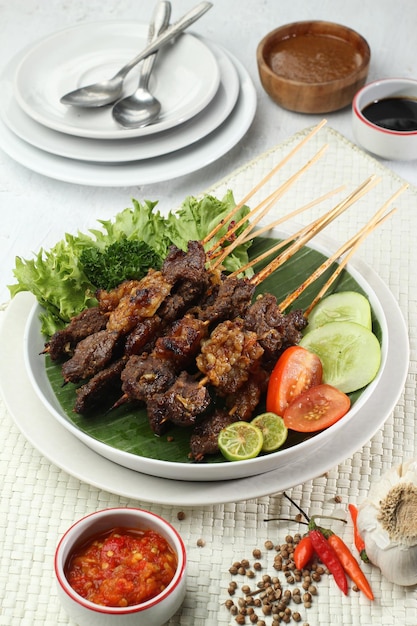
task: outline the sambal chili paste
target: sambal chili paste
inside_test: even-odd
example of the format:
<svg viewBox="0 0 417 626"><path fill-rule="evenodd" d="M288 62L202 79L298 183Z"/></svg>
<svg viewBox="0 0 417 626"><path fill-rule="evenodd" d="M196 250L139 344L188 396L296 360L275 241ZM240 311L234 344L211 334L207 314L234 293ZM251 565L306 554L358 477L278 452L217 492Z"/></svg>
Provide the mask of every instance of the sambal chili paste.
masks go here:
<svg viewBox="0 0 417 626"><path fill-rule="evenodd" d="M69 561L66 573L69 584L82 597L96 604L115 607L124 607L139 604L153 598L166 588L174 576L177 566L177 557L167 541L157 532L150 530L142 531L118 528L92 539L73 554Z"/></svg>

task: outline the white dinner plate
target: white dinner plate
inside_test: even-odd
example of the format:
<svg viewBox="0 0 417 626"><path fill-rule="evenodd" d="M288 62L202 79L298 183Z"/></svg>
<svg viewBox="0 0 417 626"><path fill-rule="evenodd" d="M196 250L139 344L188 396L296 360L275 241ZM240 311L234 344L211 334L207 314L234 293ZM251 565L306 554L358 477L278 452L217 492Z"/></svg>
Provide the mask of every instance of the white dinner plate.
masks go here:
<svg viewBox="0 0 417 626"><path fill-rule="evenodd" d="M250 127L256 111L257 100L255 87L247 71L239 61L227 52L238 72L240 87L239 97L234 108L225 121L210 134L194 144L170 154L152 159L146 159L119 164L99 163L82 161L53 155L37 148L24 141L12 132L0 118L0 148L14 160L31 170L57 180L84 185L94 185L104 187L132 186L149 184L173 179L193 172L208 165L225 154L240 141Z"/></svg>
<svg viewBox="0 0 417 626"><path fill-rule="evenodd" d="M322 454L322 447L342 430L348 435L352 424L359 420L363 423L376 411L376 407L385 402L385 410L377 410L378 414L372 422L372 428L382 425L396 402L403 388L404 378L408 365L408 339L404 323L395 301L388 289L376 282L381 292L376 292L373 283L366 279L352 264L348 269L349 273L366 293L381 329L382 339L382 359L379 374L355 402L347 415L334 425L295 445L267 455L262 455L253 459L232 463L226 461L217 463L197 463L167 461L134 454L108 444L79 428L70 420L62 409L48 380L43 357L38 356L43 352L44 344L39 317L42 308L36 305L29 316L24 341L26 369L33 387L47 410L71 433L96 452L120 465L139 472L163 478L193 481L222 481L249 477L278 469L284 470L288 466L307 456ZM399 343L406 347L399 358L401 375L399 384L396 378L387 391L386 372L399 349ZM322 245L323 238L317 237L310 246L329 256L338 248L334 244L330 247ZM393 341L390 333L395 331L388 324L388 320L396 325L395 335L402 334L400 341ZM380 295L386 298L388 308L380 300ZM297 230L292 229L280 235L287 235ZM339 451L341 461L345 451ZM365 275L369 278L369 271L365 270Z"/></svg>
<svg viewBox="0 0 417 626"><path fill-rule="evenodd" d="M231 59L221 47L202 37L206 45L214 54L220 70L220 85L213 99L204 110L186 122L171 129L148 136L137 138L105 140L85 138L58 132L37 122L20 107L14 95L13 86L15 71L25 51L19 53L6 67L0 79L0 116L9 129L20 138L35 147L50 153L77 160L115 163L151 158L170 153L195 143L217 128L229 115L236 103L239 95L240 86L238 72Z"/></svg>
<svg viewBox="0 0 417 626"><path fill-rule="evenodd" d="M58 131L79 136L102 139L115 139L146 136L171 128L189 119L204 109L212 99L217 91L220 80L220 72L214 54L201 40L188 33L182 34L173 44L169 44L159 51L150 82L150 88L162 105L160 118L154 124L138 129L126 129L119 126L113 119L110 106L93 109L85 109L62 104L59 99L66 93L81 86L112 77L120 68L147 45L148 26L137 22L107 21L77 25L55 33L30 46L16 70L14 86L16 99L24 111L39 123ZM124 84L123 96L130 95L137 87L139 65L129 73Z"/></svg>

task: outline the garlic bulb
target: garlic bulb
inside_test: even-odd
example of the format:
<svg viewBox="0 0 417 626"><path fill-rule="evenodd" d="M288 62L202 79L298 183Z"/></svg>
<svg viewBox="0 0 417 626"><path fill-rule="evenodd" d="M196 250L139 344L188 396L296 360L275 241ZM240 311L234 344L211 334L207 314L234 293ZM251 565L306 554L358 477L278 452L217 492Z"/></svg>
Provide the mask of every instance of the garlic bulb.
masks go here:
<svg viewBox="0 0 417 626"><path fill-rule="evenodd" d="M379 567L384 577L391 582L406 586L417 584L417 460L410 460L390 469L376 482L372 484L367 498L363 504L359 506L357 522L358 529L365 543L366 552L369 559L373 564Z"/></svg>

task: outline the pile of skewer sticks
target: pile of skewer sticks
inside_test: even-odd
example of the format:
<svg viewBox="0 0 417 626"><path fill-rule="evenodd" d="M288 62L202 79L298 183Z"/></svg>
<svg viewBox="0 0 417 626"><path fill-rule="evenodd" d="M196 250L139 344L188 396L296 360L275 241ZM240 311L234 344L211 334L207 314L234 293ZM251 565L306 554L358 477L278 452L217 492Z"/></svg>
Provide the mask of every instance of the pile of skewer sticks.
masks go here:
<svg viewBox="0 0 417 626"><path fill-rule="evenodd" d="M235 247L271 230L343 190L345 186L338 187L262 227L255 229L257 225L269 213L272 208L306 171L322 158L328 148L327 144L323 145L312 158L281 185L265 198L243 218L235 223L231 222L235 214L257 194L263 187L327 122L323 120L315 127L258 183L254 186L234 208L205 238L202 243L205 247L225 224L230 224L226 235L205 251L210 269L220 268L223 261ZM250 279L253 284L258 285L279 268L293 255L325 228L329 224L365 195L382 180L375 175L371 175L334 207L287 238L281 241L237 271L236 276L269 257L275 255L267 265ZM388 209L392 204L409 186L405 183L389 197L362 228L327 259L300 285L280 303L279 308L283 312L298 298L303 291L323 274L333 263L337 263L337 267L304 313L306 317L326 293L365 239L396 212L397 208ZM233 234L246 223L247 225L243 232L233 239ZM231 244L222 247L227 239Z"/></svg>

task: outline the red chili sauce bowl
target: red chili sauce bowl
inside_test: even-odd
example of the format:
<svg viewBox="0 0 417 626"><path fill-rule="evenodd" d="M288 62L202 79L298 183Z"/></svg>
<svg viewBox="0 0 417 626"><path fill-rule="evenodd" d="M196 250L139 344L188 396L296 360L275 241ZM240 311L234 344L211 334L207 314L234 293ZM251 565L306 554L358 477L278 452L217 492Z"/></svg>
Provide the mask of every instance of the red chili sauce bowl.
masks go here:
<svg viewBox="0 0 417 626"><path fill-rule="evenodd" d="M60 540L55 553L55 572L58 594L67 613L80 626L124 626L128 625L143 626L160 626L168 621L181 606L186 592L186 550L180 535L167 521L150 512L133 508L116 508L95 512L83 518L70 527Z"/></svg>

